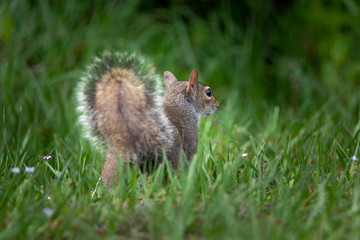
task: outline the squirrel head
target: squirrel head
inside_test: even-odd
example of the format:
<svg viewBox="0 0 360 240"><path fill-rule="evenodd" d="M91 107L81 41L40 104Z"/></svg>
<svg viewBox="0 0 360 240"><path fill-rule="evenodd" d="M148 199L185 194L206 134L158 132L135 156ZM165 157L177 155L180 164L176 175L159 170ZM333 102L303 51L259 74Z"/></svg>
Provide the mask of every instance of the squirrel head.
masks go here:
<svg viewBox="0 0 360 240"><path fill-rule="evenodd" d="M173 108L185 108L185 110L189 110L193 109L201 119L202 118L206 117L215 112L219 105L212 92L210 87L198 81L198 71L194 69L191 73L188 81L178 81L174 75L171 72L167 71L164 72L164 82L166 87L165 92L164 100L164 104L169 105Z"/></svg>

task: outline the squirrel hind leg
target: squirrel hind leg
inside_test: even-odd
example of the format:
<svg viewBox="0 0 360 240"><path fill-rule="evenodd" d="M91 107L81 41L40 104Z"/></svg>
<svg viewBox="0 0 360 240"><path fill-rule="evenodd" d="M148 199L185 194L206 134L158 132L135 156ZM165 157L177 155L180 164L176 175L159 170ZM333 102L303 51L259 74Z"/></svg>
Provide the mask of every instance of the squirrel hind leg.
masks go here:
<svg viewBox="0 0 360 240"><path fill-rule="evenodd" d="M106 186L111 186L113 185L119 181L119 177L118 164L125 164L128 159L131 165L135 163L137 158L134 154L134 156L130 156L131 151L127 151L123 149L117 149L113 146L109 146L106 156L106 159L104 164L103 167L101 176L103 181ZM121 161L121 163L118 162Z"/></svg>
<svg viewBox="0 0 360 240"><path fill-rule="evenodd" d="M156 169L162 161L162 157L156 157L154 154L150 153L143 157L137 156L138 155L129 156L129 152L124 152L118 149L114 150L115 148L109 147L108 151L106 155L106 160L103 166L102 174L101 174L104 184L109 187L113 185L119 181L119 177L118 164L122 164L124 165L128 161L130 165L137 164L140 168L143 173L150 173ZM119 161L123 161L121 162L119 163Z"/></svg>

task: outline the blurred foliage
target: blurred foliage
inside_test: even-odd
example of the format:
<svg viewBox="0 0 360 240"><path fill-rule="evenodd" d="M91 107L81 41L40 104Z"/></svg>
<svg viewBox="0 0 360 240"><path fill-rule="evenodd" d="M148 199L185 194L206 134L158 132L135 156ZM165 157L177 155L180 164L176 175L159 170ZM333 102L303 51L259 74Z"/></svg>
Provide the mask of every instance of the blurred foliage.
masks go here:
<svg viewBox="0 0 360 240"><path fill-rule="evenodd" d="M265 101L279 105L292 106L295 110L301 107L316 109L317 105L333 97L347 105L351 103L352 95L359 91L360 65L360 29L359 4L352 0L320 0L308 1L300 0L284 1L280 0L264 1L255 0L237 1L191 1L187 0L139 1L85 1L81 2L4 0L0 4L0 45L1 77L8 79L12 75L20 76L14 82L4 82L7 89L17 89L16 93L21 94L21 88L27 86L20 77L25 68L37 77L40 73L50 76L60 75L70 71L81 71L89 61L91 57L100 54L104 49L138 51L152 58L159 72L170 70L184 79L193 67L199 68L201 77L217 88L224 87L224 94L229 89L237 89L238 95L256 101ZM303 105L305 101L313 104Z"/></svg>

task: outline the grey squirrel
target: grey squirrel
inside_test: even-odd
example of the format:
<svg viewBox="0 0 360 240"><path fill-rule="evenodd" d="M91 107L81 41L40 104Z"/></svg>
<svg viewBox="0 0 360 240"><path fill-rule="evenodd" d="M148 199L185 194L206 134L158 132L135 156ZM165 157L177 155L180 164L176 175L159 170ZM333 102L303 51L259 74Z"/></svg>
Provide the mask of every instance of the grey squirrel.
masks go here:
<svg viewBox="0 0 360 240"><path fill-rule="evenodd" d="M161 161L164 148L167 157L173 167L177 169L181 151L185 153L188 159L197 153L199 120L215 112L219 105L212 92L210 87L198 82L198 72L193 70L188 81L178 81L170 71L164 71L165 92L163 97L161 97L163 90L160 77L154 73L154 69L146 62L144 58L135 54L125 53L115 53L105 52L101 58L95 58L79 82L77 90L78 111L80 114L79 121L85 129L86 137L97 145L107 148L106 160L102 172L102 178L105 185L112 185L114 179L117 175L118 157L124 160L129 160L131 164L144 164L150 160Z"/></svg>

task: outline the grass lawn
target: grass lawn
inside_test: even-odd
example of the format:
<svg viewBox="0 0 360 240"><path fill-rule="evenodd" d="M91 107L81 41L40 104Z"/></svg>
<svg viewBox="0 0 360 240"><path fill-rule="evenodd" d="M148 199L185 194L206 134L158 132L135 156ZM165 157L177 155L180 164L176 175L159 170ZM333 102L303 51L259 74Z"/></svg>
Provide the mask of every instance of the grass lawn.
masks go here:
<svg viewBox="0 0 360 240"><path fill-rule="evenodd" d="M149 11L143 10L139 1L130 1L126 4L94 2L83 4L68 2L50 3L13 0L0 2L0 239L95 239L104 238L163 239L357 239L360 235L360 148L360 92L359 84L360 70L359 53L351 50L351 41L360 36L359 29L336 50L334 59L322 57L324 64L321 74L312 70L304 59L285 56L277 57L270 70L265 68L266 56L258 41L262 31L254 24L243 28L227 15L227 8L209 13L206 20L185 7L177 6L168 11L160 8ZM179 171L167 170L168 178L164 181L164 164L151 174L143 175L138 168L120 165L120 180L118 185L112 188L105 187L100 176L105 154L83 138L77 119L74 87L92 58L105 50L141 52L153 62L159 74L166 70L172 71L179 79L186 79L193 68L199 69L199 80L210 85L221 106L214 115L202 120L200 124L198 155L190 162L183 161ZM281 79L281 75L292 81L278 81L273 86L272 77ZM270 77L266 82L263 72L267 69ZM346 66L337 63L342 56ZM344 56L341 46L349 49Z"/></svg>

